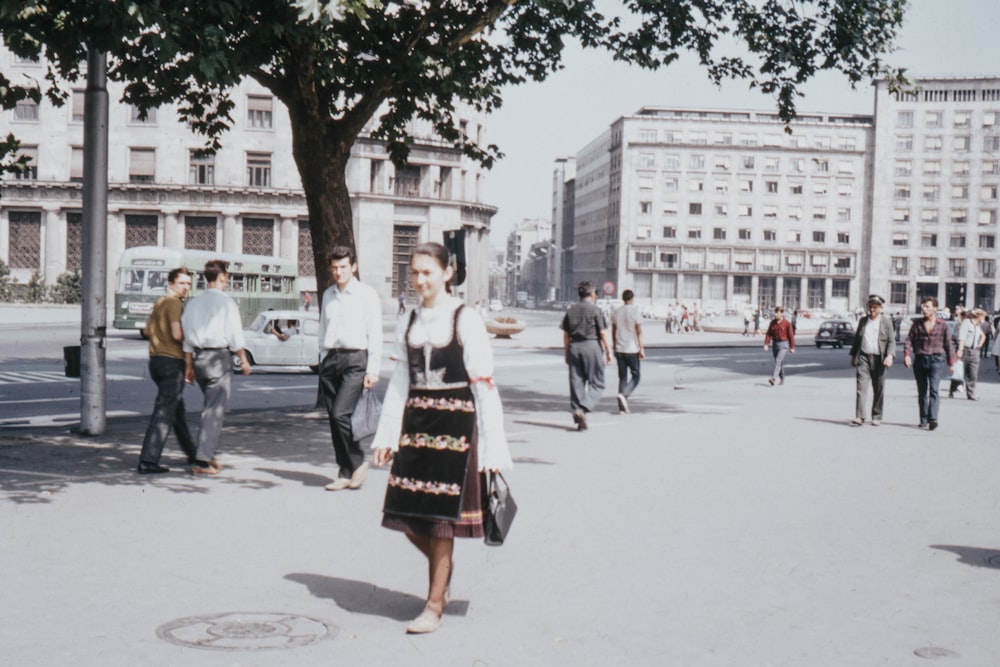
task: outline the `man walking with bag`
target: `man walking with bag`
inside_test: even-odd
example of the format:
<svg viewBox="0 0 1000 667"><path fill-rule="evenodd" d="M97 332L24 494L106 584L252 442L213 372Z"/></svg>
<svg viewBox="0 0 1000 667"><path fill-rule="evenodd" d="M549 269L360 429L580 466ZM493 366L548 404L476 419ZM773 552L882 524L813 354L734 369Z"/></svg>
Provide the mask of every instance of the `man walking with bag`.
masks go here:
<svg viewBox="0 0 1000 667"><path fill-rule="evenodd" d="M868 315L861 319L853 341L850 353L851 364L856 368L856 416L851 423L855 426L863 426L868 408L868 395L869 389L873 390L873 401L871 411L871 426L878 426L882 421L884 393L886 373L893 363L895 352L895 332L893 324L889 318L882 315L885 300L877 295L870 295L868 301Z"/></svg>
<svg viewBox="0 0 1000 667"><path fill-rule="evenodd" d="M369 466L352 428L351 419L363 390L374 388L378 382L382 351L382 306L376 290L356 280L357 260L354 250L345 246L334 246L327 255L328 262L334 283L323 292L319 334L320 357L319 384L324 404L328 413L332 442L339 471L336 479L325 486L326 490L360 489L365 480Z"/></svg>

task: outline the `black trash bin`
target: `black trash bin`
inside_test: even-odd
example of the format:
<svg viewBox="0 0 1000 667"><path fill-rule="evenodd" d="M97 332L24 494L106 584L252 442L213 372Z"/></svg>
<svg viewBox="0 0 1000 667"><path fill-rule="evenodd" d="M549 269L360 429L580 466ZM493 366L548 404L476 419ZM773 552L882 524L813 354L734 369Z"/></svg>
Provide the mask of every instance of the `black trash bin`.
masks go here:
<svg viewBox="0 0 1000 667"><path fill-rule="evenodd" d="M80 377L81 369L81 346L64 346L65 376L72 377L76 378Z"/></svg>

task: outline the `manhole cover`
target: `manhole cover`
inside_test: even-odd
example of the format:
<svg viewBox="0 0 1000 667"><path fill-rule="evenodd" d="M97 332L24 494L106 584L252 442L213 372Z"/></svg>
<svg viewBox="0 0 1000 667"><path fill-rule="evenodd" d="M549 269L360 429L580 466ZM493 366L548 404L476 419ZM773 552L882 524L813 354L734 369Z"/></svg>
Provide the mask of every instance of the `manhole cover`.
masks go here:
<svg viewBox="0 0 1000 667"><path fill-rule="evenodd" d="M959 654L951 650L945 648L929 646L916 649L913 653L919 657L930 659L953 658L959 657Z"/></svg>
<svg viewBox="0 0 1000 667"><path fill-rule="evenodd" d="M157 628L156 633L159 638L179 645L197 648L221 650L248 650L285 649L302 647L334 636L338 632L338 627L318 619L294 614L251 612L233 612L220 614L188 617L168 622Z"/></svg>

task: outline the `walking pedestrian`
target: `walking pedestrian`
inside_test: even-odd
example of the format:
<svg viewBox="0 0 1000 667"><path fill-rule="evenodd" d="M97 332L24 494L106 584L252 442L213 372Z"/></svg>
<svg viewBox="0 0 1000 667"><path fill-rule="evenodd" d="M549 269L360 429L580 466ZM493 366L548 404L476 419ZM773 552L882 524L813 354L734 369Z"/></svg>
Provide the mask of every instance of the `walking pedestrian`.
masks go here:
<svg viewBox="0 0 1000 667"><path fill-rule="evenodd" d="M628 398L640 382L640 360L644 358L644 350L641 323L641 314L633 302L635 292L627 289L622 292L623 305L616 310L612 317L612 336L619 379L617 399L620 413L629 414Z"/></svg>
<svg viewBox="0 0 1000 667"><path fill-rule="evenodd" d="M429 584L424 610L405 628L411 635L432 632L440 626L442 613L449 601L455 538L483 538L481 472L511 469L512 461L504 429L501 402L492 378L493 360L484 322L478 314L447 293L447 285L453 274L447 249L437 242L418 245L410 259L410 279L422 302L411 313L404 333L397 341L394 357L398 361L388 388L373 445L375 466L383 466L392 461L383 509L382 526L403 532L428 560Z"/></svg>
<svg viewBox="0 0 1000 667"><path fill-rule="evenodd" d="M189 383L197 382L205 397L197 442L197 452L191 468L192 474L217 475L222 468L214 456L218 447L232 386L233 366L233 353L240 359L242 375L250 375L251 369L246 352L242 325L238 308L234 300L223 292L229 284L228 263L221 260L209 260L202 271L208 289L189 301L183 311L181 322L184 336L185 380Z"/></svg>
<svg viewBox="0 0 1000 667"><path fill-rule="evenodd" d="M753 311L753 323L754 327L753 332L753 337L761 334L760 326L761 320L761 315L759 307L755 307Z"/></svg>
<svg viewBox="0 0 1000 667"><path fill-rule="evenodd" d="M868 297L868 315L860 319L850 352L851 364L856 368L856 415L851 424L861 427L868 417L868 391L872 389L873 397L871 409L871 425L878 426L882 421L886 372L893 364L895 352L895 331L892 321L887 316L883 316L884 298L873 294Z"/></svg>
<svg viewBox="0 0 1000 667"><path fill-rule="evenodd" d="M583 281L578 286L580 301L570 307L562 320L561 327L563 331L564 353L569 372L571 413L578 429L582 431L588 428L586 416L599 402L605 386L604 376L605 366L611 363L612 346L605 317L596 306L596 292L593 282Z"/></svg>
<svg viewBox="0 0 1000 667"><path fill-rule="evenodd" d="M790 322L784 318L784 308L779 306L774 309L775 316L770 323L764 338L764 348L766 352L773 341L773 348L774 366L771 377L768 381L772 387L775 383L784 384L784 361L787 354L795 352L795 345L794 334Z"/></svg>
<svg viewBox="0 0 1000 667"><path fill-rule="evenodd" d="M319 330L320 366L318 371L320 391L328 416L332 443L338 468L338 476L323 488L329 491L362 488L369 468L364 453L352 430L351 417L364 389L372 389L378 383L382 352L382 304L375 289L359 281L355 276L358 267L355 251L348 246L335 246L327 253L327 260L334 282L323 292Z"/></svg>
<svg viewBox="0 0 1000 667"><path fill-rule="evenodd" d="M947 323L936 316L938 303L936 298L928 296L922 300L921 307L923 317L922 321L914 323L911 327L904 346L904 366L909 369L912 365L917 387L920 422L919 429L934 430L938 427L939 393L939 386L947 371L950 376L956 361L956 357Z"/></svg>
<svg viewBox="0 0 1000 667"><path fill-rule="evenodd" d="M979 324L985 320L985 312L981 308L963 312L963 319L957 332L958 343L957 358L963 362L965 392L968 400L977 400L975 393L980 363L981 348L985 345L985 336Z"/></svg>
<svg viewBox="0 0 1000 667"><path fill-rule="evenodd" d="M185 267L178 267L168 273L166 294L158 299L143 330L143 334L149 341L149 376L157 384L157 394L152 415L144 437L137 470L139 474L156 474L169 472L169 467L159 464L163 449L172 427L189 464L193 464L196 458L197 450L186 421L183 393L185 382L185 359L182 345L184 338L181 320L184 300L190 292L192 281L190 273Z"/></svg>

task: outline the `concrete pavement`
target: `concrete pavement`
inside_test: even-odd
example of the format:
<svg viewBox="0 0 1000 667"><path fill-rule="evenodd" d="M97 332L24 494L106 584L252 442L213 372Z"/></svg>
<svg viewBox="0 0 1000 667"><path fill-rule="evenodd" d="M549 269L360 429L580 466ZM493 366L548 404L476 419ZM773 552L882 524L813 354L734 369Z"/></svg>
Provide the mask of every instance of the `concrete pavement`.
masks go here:
<svg viewBox="0 0 1000 667"><path fill-rule="evenodd" d="M421 608L427 579L424 561L402 535L378 526L387 471L373 470L361 491L325 492L333 460L325 418L309 409L230 415L219 455L227 467L217 479L193 478L184 473L176 443L170 442L164 462L176 469L166 476L140 477L133 472L146 419L110 419L107 435L85 439L55 428L0 431L0 573L0 663L12 665L457 665L923 665L929 660L980 667L1000 664L1000 484L1000 449L995 442L1000 384L981 383L981 401L944 400L939 431L918 431L913 377L902 369L890 379L884 425L852 429L853 379L793 375L783 387L769 387L763 377L733 374L663 393L641 384L627 416L617 415L610 390L584 433L571 431L562 372L539 387L499 370L515 465L509 479L520 509L508 544L496 549L471 540L457 543L453 598L440 631L410 638L402 628ZM495 345L524 346L516 338Z"/></svg>

